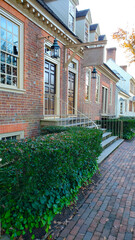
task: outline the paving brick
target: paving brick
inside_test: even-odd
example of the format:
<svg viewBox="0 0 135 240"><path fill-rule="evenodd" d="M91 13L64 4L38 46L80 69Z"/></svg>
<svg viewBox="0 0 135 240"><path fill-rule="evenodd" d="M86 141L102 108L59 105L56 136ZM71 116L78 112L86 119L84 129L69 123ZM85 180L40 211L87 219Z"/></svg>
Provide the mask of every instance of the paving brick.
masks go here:
<svg viewBox="0 0 135 240"><path fill-rule="evenodd" d="M66 240L106 240L131 240L135 239L135 184L134 175L135 169L134 160L132 155L135 151L135 139L130 142L125 142L113 153L100 165L100 169L101 175L97 185L88 190L89 191L87 199L86 199L76 215L75 215L71 221L60 234L60 240L66 238Z"/></svg>

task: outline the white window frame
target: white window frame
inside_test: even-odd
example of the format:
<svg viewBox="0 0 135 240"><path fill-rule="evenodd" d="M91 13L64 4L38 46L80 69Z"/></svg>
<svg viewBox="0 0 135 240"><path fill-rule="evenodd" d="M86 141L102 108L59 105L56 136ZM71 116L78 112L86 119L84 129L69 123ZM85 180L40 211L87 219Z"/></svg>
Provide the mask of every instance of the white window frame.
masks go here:
<svg viewBox="0 0 135 240"><path fill-rule="evenodd" d="M87 20L85 20L84 25L84 42L88 42L89 40L89 24ZM86 38L86 24L88 27L87 40Z"/></svg>
<svg viewBox="0 0 135 240"><path fill-rule="evenodd" d="M114 84L110 83L110 105L112 105L112 101L113 91L113 85Z"/></svg>
<svg viewBox="0 0 135 240"><path fill-rule="evenodd" d="M86 82L85 85L85 100L86 102L90 101L91 93L90 95L91 91L91 69L86 69L86 80L87 78L87 73L89 77L88 82L88 86L87 84L88 88L88 99L86 99Z"/></svg>
<svg viewBox="0 0 135 240"><path fill-rule="evenodd" d="M121 100L120 102L120 115L121 115L125 112L123 111L124 109L124 104Z"/></svg>
<svg viewBox="0 0 135 240"><path fill-rule="evenodd" d="M11 21L17 25L18 25L19 29L19 45L18 62L18 71L17 82L17 86L5 85L0 83L0 91L5 91L18 92L22 93L25 92L24 87L24 55L24 24L19 20L17 18L10 14L6 11L0 8L0 15L1 15Z"/></svg>
<svg viewBox="0 0 135 240"><path fill-rule="evenodd" d="M69 1L69 8L68 21L68 26L71 31L75 33L75 20L76 20L75 16L76 12L75 13L76 9L75 4L70 0ZM74 23L72 24L74 24L73 29L70 28L69 23L69 16L70 14L73 18L74 19ZM74 11L74 17L70 11L70 4L72 4L73 5L75 10Z"/></svg>
<svg viewBox="0 0 135 240"><path fill-rule="evenodd" d="M6 139L6 137L10 137L17 136L18 138L16 139L23 139L24 137L24 131L16 131L18 132L13 132L0 134L0 140L5 137Z"/></svg>
<svg viewBox="0 0 135 240"><path fill-rule="evenodd" d="M96 91L95 96L95 100L98 104L100 102L100 75L97 75L96 82ZM97 96L98 93L98 98ZM98 87L97 85L98 84ZM98 81L99 81L99 82L98 82Z"/></svg>
<svg viewBox="0 0 135 240"><path fill-rule="evenodd" d="M69 64L68 67L68 74L69 72L69 71L75 74L75 94L74 92L75 96L75 106L74 104L75 113L74 113L76 116L77 112L77 106L78 102L77 104L78 97L78 93L77 95L78 91L78 69L79 65L78 60L74 59L72 59L72 63L74 64L74 68L72 68ZM68 87L67 89L67 103L68 101ZM68 107L67 109L67 115L68 113Z"/></svg>
<svg viewBox="0 0 135 240"><path fill-rule="evenodd" d="M46 47L50 48L52 45L52 43L48 41L44 41L44 70L45 68L45 62L46 60L56 65L56 95L55 110L55 114L58 115L60 114L60 58L56 59L52 58L49 54L45 53L45 49ZM45 87L44 80L43 81L43 97L45 101ZM43 103L43 114L46 119L45 110L45 102L44 100ZM45 80L45 69L44 71L44 78Z"/></svg>

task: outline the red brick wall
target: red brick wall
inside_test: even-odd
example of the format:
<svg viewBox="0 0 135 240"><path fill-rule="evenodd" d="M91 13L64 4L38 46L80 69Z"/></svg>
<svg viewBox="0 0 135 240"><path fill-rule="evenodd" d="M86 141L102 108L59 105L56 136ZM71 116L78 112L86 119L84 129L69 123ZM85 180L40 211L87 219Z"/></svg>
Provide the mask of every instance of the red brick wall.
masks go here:
<svg viewBox="0 0 135 240"><path fill-rule="evenodd" d="M26 18L6 3L4 1L0 1L0 5L5 9L24 23L24 87L25 91L23 94L10 92L0 91L0 127L1 133L25 130L25 136L34 136L39 134L40 122L39 122L43 115L43 82L44 60L43 49L39 49L38 52L39 57L37 59L36 56L37 48L37 44L36 40L37 34L41 36L43 35L43 31L33 23Z"/></svg>

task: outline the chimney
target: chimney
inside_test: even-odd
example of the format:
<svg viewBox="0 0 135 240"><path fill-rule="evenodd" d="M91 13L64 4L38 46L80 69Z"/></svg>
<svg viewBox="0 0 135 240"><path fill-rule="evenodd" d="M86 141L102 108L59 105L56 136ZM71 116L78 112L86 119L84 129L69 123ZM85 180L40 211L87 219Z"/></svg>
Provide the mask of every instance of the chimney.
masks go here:
<svg viewBox="0 0 135 240"><path fill-rule="evenodd" d="M107 48L107 60L106 58L107 62L110 58L113 59L114 63L116 59L116 48L114 47L112 48Z"/></svg>
<svg viewBox="0 0 135 240"><path fill-rule="evenodd" d="M124 66L120 66L123 70L127 72L127 65L122 65Z"/></svg>

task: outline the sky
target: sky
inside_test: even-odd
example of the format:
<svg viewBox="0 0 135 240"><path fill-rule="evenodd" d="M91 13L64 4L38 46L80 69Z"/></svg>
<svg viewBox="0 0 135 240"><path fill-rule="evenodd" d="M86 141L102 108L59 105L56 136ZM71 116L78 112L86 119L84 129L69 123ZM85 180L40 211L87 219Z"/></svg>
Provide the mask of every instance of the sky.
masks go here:
<svg viewBox="0 0 135 240"><path fill-rule="evenodd" d="M130 32L134 27L135 29L135 0L127 0L129 1L123 0L112 0L114 1L108 0L79 0L79 3L78 10L87 9L89 8L91 12L92 21L93 25L95 23L99 23L101 36L102 35L106 34L107 38L107 48L110 47L115 47L117 48L116 59L116 63L119 65L128 65L128 73L132 75L135 79L135 63L131 64L129 64L128 59L125 53L124 54L124 49L119 47L117 41L112 39L112 33L117 32L118 28L122 28L129 31Z"/></svg>

